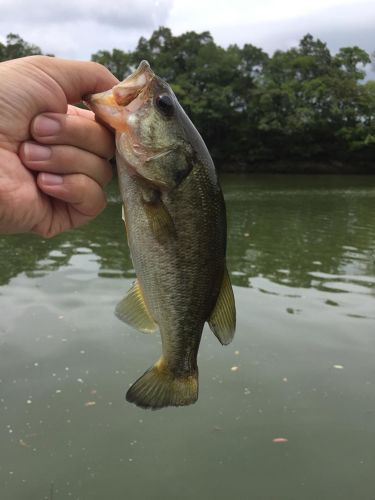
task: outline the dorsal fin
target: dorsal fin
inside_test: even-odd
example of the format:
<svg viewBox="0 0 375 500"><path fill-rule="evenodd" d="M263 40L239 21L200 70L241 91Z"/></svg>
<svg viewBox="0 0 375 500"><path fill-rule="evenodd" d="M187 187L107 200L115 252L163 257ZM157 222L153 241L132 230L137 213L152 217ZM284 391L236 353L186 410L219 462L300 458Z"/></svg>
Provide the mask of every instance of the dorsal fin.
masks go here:
<svg viewBox="0 0 375 500"><path fill-rule="evenodd" d="M115 309L115 313L118 318L131 326L144 333L151 333L156 331L159 328L152 318L147 308L138 280L136 280L127 294L117 305Z"/></svg>
<svg viewBox="0 0 375 500"><path fill-rule="evenodd" d="M232 340L234 335L236 323L236 315L234 297L229 275L226 267L225 266L222 284L217 301L208 321L210 328L222 344L225 345L229 344Z"/></svg>

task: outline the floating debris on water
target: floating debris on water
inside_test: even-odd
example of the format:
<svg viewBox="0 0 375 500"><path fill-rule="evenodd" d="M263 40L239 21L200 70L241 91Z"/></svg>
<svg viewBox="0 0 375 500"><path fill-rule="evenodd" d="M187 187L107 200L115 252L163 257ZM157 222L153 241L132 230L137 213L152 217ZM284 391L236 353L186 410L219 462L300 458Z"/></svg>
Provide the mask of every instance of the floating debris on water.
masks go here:
<svg viewBox="0 0 375 500"><path fill-rule="evenodd" d="M89 401L85 402L85 407L90 407L96 405L96 401Z"/></svg>
<svg viewBox="0 0 375 500"><path fill-rule="evenodd" d="M344 369L344 366L339 364L335 364L334 366L333 364L333 368L341 370L342 369Z"/></svg>
<svg viewBox="0 0 375 500"><path fill-rule="evenodd" d="M239 367L237 366L232 366L231 369L232 372L235 372L239 370Z"/></svg>
<svg viewBox="0 0 375 500"><path fill-rule="evenodd" d="M272 441L275 443L283 443L288 442L288 439L283 437L276 437L278 438L274 438Z"/></svg>

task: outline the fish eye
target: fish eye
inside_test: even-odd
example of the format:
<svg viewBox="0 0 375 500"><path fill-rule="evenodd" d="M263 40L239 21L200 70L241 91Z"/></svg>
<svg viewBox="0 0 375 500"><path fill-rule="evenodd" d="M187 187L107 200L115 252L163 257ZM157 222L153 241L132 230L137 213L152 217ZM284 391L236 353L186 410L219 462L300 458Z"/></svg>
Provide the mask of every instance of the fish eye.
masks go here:
<svg viewBox="0 0 375 500"><path fill-rule="evenodd" d="M166 116L170 116L173 114L174 110L174 106L172 98L167 94L162 94L156 97L156 105L158 109L162 114Z"/></svg>

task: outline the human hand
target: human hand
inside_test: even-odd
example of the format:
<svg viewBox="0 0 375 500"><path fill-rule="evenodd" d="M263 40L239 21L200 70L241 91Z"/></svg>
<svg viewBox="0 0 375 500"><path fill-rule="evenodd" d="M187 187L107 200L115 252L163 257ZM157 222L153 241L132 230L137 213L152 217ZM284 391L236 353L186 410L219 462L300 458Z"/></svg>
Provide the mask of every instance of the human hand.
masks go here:
<svg viewBox="0 0 375 500"><path fill-rule="evenodd" d="M101 212L107 203L103 189L113 173L108 160L114 155L114 141L111 132L95 121L93 112L68 105L80 101L85 94L100 92L108 89L117 83L116 78L102 66L95 63L63 60L41 56L34 56L0 63L0 233L34 232L45 237L53 236L65 230L79 226L89 221Z"/></svg>

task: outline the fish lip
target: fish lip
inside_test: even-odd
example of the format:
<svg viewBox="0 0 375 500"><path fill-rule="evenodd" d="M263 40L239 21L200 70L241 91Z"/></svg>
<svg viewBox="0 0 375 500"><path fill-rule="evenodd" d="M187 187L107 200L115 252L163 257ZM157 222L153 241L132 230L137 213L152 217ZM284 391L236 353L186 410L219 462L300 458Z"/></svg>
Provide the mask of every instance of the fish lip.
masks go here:
<svg viewBox="0 0 375 500"><path fill-rule="evenodd" d="M84 103L94 112L99 121L114 130L125 131L130 131L129 118L149 97L151 87L153 81L156 77L148 62L143 59L137 69L122 82L117 84L107 91L94 94L85 95L83 98Z"/></svg>
<svg viewBox="0 0 375 500"><path fill-rule="evenodd" d="M140 94L145 93L150 87L151 83L156 76L149 64L146 60L142 60L137 69L123 81L114 86L112 89L114 100L117 105L126 107L132 103Z"/></svg>
<svg viewBox="0 0 375 500"><path fill-rule="evenodd" d="M83 97L83 101L89 105L93 104L93 101L113 97L113 104L125 106L137 97L143 90L147 88L156 76L149 64L146 60L142 60L136 70L132 73L123 81L118 83L106 91L94 94L88 94ZM122 102L124 98L126 102Z"/></svg>

